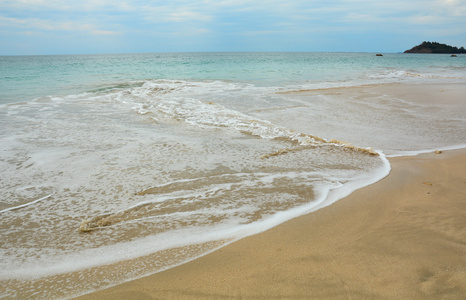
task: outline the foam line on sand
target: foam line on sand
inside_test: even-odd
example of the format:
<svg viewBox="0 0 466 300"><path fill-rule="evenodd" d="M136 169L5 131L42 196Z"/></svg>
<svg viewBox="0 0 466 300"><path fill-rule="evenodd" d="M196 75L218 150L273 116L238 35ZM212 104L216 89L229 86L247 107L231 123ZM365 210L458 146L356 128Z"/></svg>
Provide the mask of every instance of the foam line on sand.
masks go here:
<svg viewBox="0 0 466 300"><path fill-rule="evenodd" d="M199 259L169 270L84 296L82 299L266 299L274 298L289 299L343 298L370 299L461 299L466 293L466 149L438 153L429 153L416 156L390 158L392 170L389 176L374 184L359 190L330 206L287 222L262 233L245 238Z"/></svg>

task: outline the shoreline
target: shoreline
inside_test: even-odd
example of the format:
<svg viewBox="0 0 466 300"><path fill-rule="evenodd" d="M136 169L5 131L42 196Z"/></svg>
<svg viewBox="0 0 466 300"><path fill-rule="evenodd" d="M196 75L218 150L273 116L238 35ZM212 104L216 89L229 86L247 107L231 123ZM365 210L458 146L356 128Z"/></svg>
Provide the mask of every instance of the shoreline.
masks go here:
<svg viewBox="0 0 466 300"><path fill-rule="evenodd" d="M168 270L76 298L79 299L144 299L169 298L173 299L262 298L385 298L436 299L440 298L459 299L466 293L466 181L464 174L466 163L466 149L443 151L439 154L425 153L414 156L388 157L392 169L389 175L376 183L360 189L331 205L303 216L298 217L261 233L240 240L195 260Z"/></svg>

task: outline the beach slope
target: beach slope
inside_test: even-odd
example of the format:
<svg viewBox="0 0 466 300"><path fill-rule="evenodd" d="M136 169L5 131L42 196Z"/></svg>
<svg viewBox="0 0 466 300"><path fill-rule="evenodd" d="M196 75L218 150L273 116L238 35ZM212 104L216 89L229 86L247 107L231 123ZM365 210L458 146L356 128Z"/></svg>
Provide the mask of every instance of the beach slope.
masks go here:
<svg viewBox="0 0 466 300"><path fill-rule="evenodd" d="M80 299L268 299L276 298L297 299L339 298L416 299L461 299L466 293L466 149L438 153L432 153L409 157L391 158L392 170L389 176L377 183L357 191L333 205L307 215L292 220L258 235L248 237L194 261L163 272L84 296Z"/></svg>

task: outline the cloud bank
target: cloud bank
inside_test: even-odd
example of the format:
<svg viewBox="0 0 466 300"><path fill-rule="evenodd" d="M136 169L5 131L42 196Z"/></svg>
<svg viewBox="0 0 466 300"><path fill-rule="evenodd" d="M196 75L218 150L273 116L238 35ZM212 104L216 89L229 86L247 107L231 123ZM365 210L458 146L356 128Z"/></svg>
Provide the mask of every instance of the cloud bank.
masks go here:
<svg viewBox="0 0 466 300"><path fill-rule="evenodd" d="M240 0L206 1L146 1L134 0L120 1L98 0L71 1L57 0L0 0L0 54L111 53L130 52L203 51L376 51L396 52L405 50L424 40L433 40L459 46L466 46L466 0L388 1L350 0L305 1L297 0L293 1L257 0L253 2Z"/></svg>

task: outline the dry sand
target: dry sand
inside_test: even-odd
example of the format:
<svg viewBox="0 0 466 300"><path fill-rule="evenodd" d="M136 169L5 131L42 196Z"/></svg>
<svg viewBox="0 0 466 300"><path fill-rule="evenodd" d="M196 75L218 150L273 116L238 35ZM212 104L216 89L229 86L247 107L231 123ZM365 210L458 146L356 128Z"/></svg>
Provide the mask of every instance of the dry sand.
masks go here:
<svg viewBox="0 0 466 300"><path fill-rule="evenodd" d="M333 205L310 214L292 220L258 235L248 237L194 261L163 272L82 297L82 299L312 299L320 298L347 299L466 299L466 149L438 153L432 153L411 157L391 158L392 172L388 177L377 183L357 191Z"/></svg>

